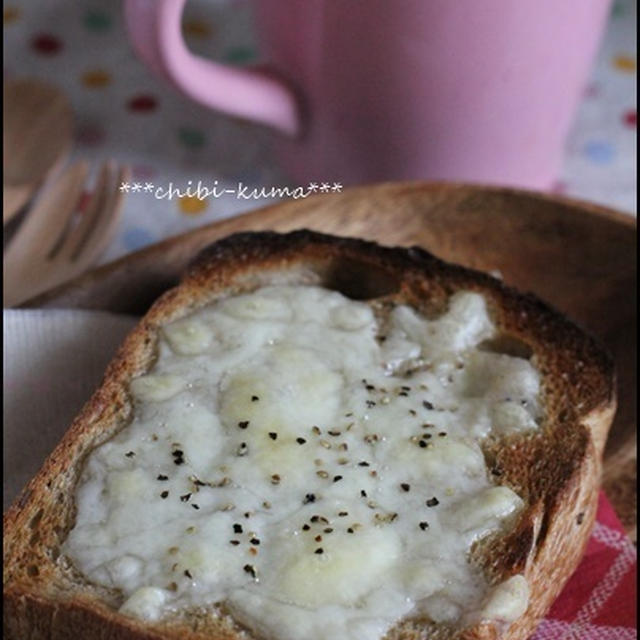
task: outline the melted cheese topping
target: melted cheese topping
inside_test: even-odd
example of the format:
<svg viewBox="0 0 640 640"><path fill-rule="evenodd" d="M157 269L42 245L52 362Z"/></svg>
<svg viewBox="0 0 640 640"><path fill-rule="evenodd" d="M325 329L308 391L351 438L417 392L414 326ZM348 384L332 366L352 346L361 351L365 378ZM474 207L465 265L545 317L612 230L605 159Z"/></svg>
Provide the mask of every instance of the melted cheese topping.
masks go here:
<svg viewBox="0 0 640 640"><path fill-rule="evenodd" d="M467 291L453 295L444 315L430 321L405 305L393 308L383 336L370 306L317 287L273 286L218 302L164 327L153 370L130 383L135 403L133 423L90 455L77 490L77 519L63 550L89 579L124 592L123 613L154 621L182 608L224 603L236 619L263 636L283 640L368 640L379 637L404 616L425 616L438 623L469 624L485 618L507 623L519 617L527 607L527 583L520 575L492 589L468 561L470 545L479 538L508 527L524 504L508 487L494 485L478 443L492 431L501 433L537 428L539 375L527 360L478 350L478 344L496 334L481 296Z"/></svg>

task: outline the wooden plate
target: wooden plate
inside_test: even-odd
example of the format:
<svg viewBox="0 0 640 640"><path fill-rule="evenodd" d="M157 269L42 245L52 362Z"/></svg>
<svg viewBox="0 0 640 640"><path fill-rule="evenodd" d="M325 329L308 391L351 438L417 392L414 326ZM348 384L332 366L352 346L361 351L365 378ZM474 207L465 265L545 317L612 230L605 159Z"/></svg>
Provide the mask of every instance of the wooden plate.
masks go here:
<svg viewBox="0 0 640 640"><path fill-rule="evenodd" d="M303 227L336 234L358 236L393 245L420 245L445 259L484 270L498 270L506 282L526 291L533 291L601 338L613 353L618 367L619 409L610 435L605 456L604 488L628 531L635 541L636 414L635 399L636 377L636 223L634 218L596 205L514 190L445 184L389 183L281 203L208 226L161 243L97 269L29 302L26 306L104 309L116 312L142 313L163 290L175 284L187 263L207 244L236 231L269 229L284 231Z"/></svg>

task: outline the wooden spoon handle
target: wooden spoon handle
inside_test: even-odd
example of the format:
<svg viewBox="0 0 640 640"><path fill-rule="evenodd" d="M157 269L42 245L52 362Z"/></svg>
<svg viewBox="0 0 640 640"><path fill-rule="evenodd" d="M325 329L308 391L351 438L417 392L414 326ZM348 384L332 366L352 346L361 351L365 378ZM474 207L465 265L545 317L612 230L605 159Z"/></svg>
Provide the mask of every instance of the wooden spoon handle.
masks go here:
<svg viewBox="0 0 640 640"><path fill-rule="evenodd" d="M9 185L3 185L3 226L7 224L23 207L30 199L35 190L37 185L31 183L17 186Z"/></svg>

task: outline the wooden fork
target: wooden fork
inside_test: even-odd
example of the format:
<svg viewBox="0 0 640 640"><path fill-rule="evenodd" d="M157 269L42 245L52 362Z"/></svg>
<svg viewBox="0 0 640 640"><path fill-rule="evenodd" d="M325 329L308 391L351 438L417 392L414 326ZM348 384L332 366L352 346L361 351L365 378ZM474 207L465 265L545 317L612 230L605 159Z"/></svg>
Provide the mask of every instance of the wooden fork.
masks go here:
<svg viewBox="0 0 640 640"><path fill-rule="evenodd" d="M4 257L4 307L15 306L28 299L66 281L83 272L95 263L112 238L118 222L124 195L119 189L120 183L129 181L129 170L123 167L117 168L113 162L107 162L100 168L93 191L85 207L80 211L82 198L88 174L88 165L84 162L79 162L68 167L57 180L41 194L11 241Z"/></svg>

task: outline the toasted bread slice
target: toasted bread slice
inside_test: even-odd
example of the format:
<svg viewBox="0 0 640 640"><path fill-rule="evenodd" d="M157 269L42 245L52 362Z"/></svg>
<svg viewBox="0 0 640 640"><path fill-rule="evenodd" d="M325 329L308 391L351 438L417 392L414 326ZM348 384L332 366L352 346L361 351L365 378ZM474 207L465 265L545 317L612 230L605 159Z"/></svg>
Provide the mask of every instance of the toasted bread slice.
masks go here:
<svg viewBox="0 0 640 640"><path fill-rule="evenodd" d="M611 359L594 339L534 296L520 294L488 275L441 261L420 248L388 248L364 241L299 231L287 234L243 233L221 240L202 253L189 268L180 286L165 293L141 320L108 367L103 382L40 470L4 516L4 634L8 639L144 639L231 640L254 637L220 607L180 611L158 622L144 622L117 612L123 600L121 593L89 582L61 552L61 546L75 521L74 491L87 454L125 427L133 412L128 383L152 366L160 327L218 299L272 284L313 284L336 290L358 300L383 299L412 306L428 315L443 312L450 296L461 289L481 293L501 336L490 348L503 353L528 353L541 375L544 421L536 432L486 440L482 446L488 466L500 474L500 481L521 495L526 505L508 534L488 537L472 548L472 560L481 566L488 581L494 585L522 573L530 585L528 610L505 630L490 622L462 630L421 620L404 620L387 633L388 640L448 639L488 639L525 640L531 634L579 562L594 521L604 445L615 408L614 373Z"/></svg>

